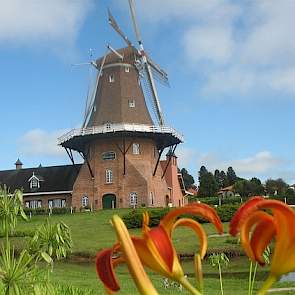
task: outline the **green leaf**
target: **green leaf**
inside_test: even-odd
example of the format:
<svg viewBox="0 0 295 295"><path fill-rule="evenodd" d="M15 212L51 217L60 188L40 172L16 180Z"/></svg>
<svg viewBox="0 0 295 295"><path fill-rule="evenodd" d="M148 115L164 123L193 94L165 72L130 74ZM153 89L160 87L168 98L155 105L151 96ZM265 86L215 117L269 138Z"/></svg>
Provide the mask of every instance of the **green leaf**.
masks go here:
<svg viewBox="0 0 295 295"><path fill-rule="evenodd" d="M52 263L52 258L45 252L41 252L41 255L44 260L49 264Z"/></svg>

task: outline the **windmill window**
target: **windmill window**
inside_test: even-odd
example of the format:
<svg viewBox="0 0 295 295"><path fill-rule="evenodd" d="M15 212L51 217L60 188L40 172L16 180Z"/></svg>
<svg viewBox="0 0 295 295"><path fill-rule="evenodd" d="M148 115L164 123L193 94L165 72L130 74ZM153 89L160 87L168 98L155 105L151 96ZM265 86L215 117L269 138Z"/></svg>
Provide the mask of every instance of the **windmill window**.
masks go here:
<svg viewBox="0 0 295 295"><path fill-rule="evenodd" d="M82 207L87 207L89 204L89 200L88 196L83 196L81 199L81 203Z"/></svg>
<svg viewBox="0 0 295 295"><path fill-rule="evenodd" d="M111 123L107 122L106 124L105 122L105 127L107 131L111 130Z"/></svg>
<svg viewBox="0 0 295 295"><path fill-rule="evenodd" d="M110 74L112 75L109 75L109 81L110 83L114 83L115 81L115 79L114 74Z"/></svg>
<svg viewBox="0 0 295 295"><path fill-rule="evenodd" d="M125 68L125 72L128 73L130 72L130 67L126 66Z"/></svg>
<svg viewBox="0 0 295 295"><path fill-rule="evenodd" d="M154 196L153 192L150 192L150 205L153 206L154 204Z"/></svg>
<svg viewBox="0 0 295 295"><path fill-rule="evenodd" d="M102 153L102 159L105 160L115 160L116 158L116 153L112 151L110 151Z"/></svg>
<svg viewBox="0 0 295 295"><path fill-rule="evenodd" d="M128 99L128 104L130 108L135 108L135 100L134 99L130 99L129 101Z"/></svg>
<svg viewBox="0 0 295 295"><path fill-rule="evenodd" d="M112 170L108 169L105 171L105 182L108 184L113 183L113 175Z"/></svg>
<svg viewBox="0 0 295 295"><path fill-rule="evenodd" d="M134 155L136 155L140 154L140 144L138 143L133 143L132 147L132 151Z"/></svg>
<svg viewBox="0 0 295 295"><path fill-rule="evenodd" d="M138 201L138 197L136 192L131 192L130 195L130 206L135 207L137 205Z"/></svg>

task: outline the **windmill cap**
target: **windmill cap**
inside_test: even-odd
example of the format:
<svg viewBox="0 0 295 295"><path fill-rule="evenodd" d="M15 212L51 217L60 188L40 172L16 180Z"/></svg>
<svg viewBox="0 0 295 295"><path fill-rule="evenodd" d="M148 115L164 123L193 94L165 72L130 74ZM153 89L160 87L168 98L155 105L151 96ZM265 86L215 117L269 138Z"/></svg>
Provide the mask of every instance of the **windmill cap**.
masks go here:
<svg viewBox="0 0 295 295"><path fill-rule="evenodd" d="M24 164L20 161L19 157L15 163L15 165L22 165Z"/></svg>

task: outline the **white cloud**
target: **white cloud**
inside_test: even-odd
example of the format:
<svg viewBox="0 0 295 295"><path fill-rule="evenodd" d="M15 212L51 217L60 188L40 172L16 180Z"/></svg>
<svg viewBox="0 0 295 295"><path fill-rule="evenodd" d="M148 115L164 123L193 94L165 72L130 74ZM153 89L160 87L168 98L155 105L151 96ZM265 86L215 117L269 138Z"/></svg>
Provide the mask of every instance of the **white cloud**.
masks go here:
<svg viewBox="0 0 295 295"><path fill-rule="evenodd" d="M282 97L294 97L295 91L295 40L293 32L295 25L294 13L295 9L295 0L287 0L236 1L230 0L210 0L206 1L200 0L162 0L160 6L157 0L137 2L140 20L154 24L159 28L168 28L167 24L180 27L183 31L179 35L178 43L184 48L190 68L199 73L202 78L202 83L198 83L200 91L207 97L223 97L227 94L230 95L250 97L257 94L257 90L267 95L259 95L259 97L275 97L268 94L278 94Z"/></svg>
<svg viewBox="0 0 295 295"><path fill-rule="evenodd" d="M1 9L0 10L0 43L7 45L7 41L17 46L22 45L42 45L48 42L54 42L63 44L68 43L72 43L75 41L78 32L91 6L92 0L53 0L49 1L45 0L24 0L0 0Z"/></svg>
<svg viewBox="0 0 295 295"><path fill-rule="evenodd" d="M238 159L224 159L221 155L212 153L199 155L198 162L200 166L202 165L206 166L208 170L213 171L216 169L222 170L226 170L229 166L232 166L236 172L238 176L247 178L252 177L258 176L264 179L272 177L282 177L283 173L286 169L284 169L285 161L275 156L269 151L262 151L247 157Z"/></svg>
<svg viewBox="0 0 295 295"><path fill-rule="evenodd" d="M207 60L214 63L218 64L222 64L227 63L230 59L232 54L233 46L234 45L230 28L223 26L196 26L189 29L185 34L184 39L185 49L187 54L191 61L196 62L203 62Z"/></svg>
<svg viewBox="0 0 295 295"><path fill-rule="evenodd" d="M64 157L65 153L64 149L58 146L57 138L65 133L70 130L58 130L50 132L44 130L38 129L34 129L29 131L22 136L19 141L19 146L20 154L27 156L39 156L60 157Z"/></svg>

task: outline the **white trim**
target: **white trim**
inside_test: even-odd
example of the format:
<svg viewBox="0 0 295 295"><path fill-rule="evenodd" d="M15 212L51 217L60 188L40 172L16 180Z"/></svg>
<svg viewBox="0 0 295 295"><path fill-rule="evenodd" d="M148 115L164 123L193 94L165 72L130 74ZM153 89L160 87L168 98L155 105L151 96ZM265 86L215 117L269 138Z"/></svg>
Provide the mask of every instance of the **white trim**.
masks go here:
<svg viewBox="0 0 295 295"><path fill-rule="evenodd" d="M115 123L111 125L111 128L108 128L104 125L90 127L84 128L73 129L67 133L62 136L58 138L58 144L60 145L69 140L75 137L80 136L85 136L95 134L101 134L117 132L125 131L138 132L160 134L170 134L182 142L183 142L183 136L178 133L172 128L164 126L153 126L142 124L133 124Z"/></svg>
<svg viewBox="0 0 295 295"><path fill-rule="evenodd" d="M54 192L43 192L27 193L23 193L23 196L31 196L46 195L62 194L70 193L70 194L74 191L56 191Z"/></svg>
<svg viewBox="0 0 295 295"><path fill-rule="evenodd" d="M131 68L129 67L135 67L131 64L125 63L111 63L113 64L108 64L104 66L103 65L103 69L104 69L115 67L119 67L117 66L123 67L127 67Z"/></svg>

